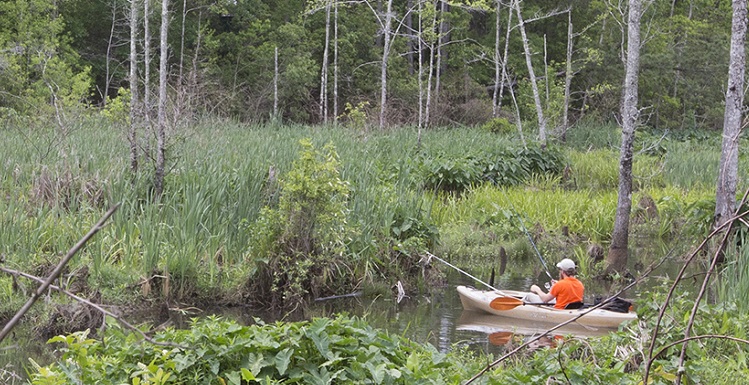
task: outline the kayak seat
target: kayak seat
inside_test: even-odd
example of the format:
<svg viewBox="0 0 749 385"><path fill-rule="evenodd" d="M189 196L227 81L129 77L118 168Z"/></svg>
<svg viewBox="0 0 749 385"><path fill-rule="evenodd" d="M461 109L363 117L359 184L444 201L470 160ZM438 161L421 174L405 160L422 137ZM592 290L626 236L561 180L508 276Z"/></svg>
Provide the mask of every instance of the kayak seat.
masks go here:
<svg viewBox="0 0 749 385"><path fill-rule="evenodd" d="M570 303L565 306L565 309L579 309L583 307L585 303L577 301L579 302L574 302Z"/></svg>

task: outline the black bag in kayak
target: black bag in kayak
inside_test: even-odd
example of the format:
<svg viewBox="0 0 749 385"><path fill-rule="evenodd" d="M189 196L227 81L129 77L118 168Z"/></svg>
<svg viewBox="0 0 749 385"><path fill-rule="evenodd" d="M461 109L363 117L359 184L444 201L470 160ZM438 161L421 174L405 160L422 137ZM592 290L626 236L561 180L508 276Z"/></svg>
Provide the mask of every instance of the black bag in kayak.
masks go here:
<svg viewBox="0 0 749 385"><path fill-rule="evenodd" d="M610 298L609 302L602 306L601 309L622 313L628 313L632 305L632 302L623 299L619 297L615 297L611 299ZM601 300L597 300L596 303L597 304L604 301Z"/></svg>

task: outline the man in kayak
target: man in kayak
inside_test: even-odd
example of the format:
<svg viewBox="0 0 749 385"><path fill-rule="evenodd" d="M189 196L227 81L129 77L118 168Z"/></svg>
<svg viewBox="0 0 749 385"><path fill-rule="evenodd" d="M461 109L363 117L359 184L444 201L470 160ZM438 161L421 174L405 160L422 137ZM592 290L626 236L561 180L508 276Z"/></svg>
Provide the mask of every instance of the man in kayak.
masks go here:
<svg viewBox="0 0 749 385"><path fill-rule="evenodd" d="M559 270L559 280L552 280L552 285L549 293L545 293L538 285L532 285L530 290L533 294L528 294L524 300L526 302L534 302L555 303L555 308L560 309L564 309L571 304L570 308L578 308L582 306L584 291L584 285L575 277L576 273L576 265L571 259L565 258L556 265Z"/></svg>

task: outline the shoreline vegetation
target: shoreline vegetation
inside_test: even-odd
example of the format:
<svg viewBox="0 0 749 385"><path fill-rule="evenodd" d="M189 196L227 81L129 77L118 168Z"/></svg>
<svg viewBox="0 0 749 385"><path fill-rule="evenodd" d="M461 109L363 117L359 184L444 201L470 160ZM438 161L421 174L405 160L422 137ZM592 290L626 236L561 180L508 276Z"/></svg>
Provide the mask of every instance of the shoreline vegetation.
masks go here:
<svg viewBox="0 0 749 385"><path fill-rule="evenodd" d="M503 252L509 264L535 259L532 247L518 223L521 218L545 255L574 255L587 278L603 275L601 258L613 226L618 168L616 127L591 121L567 132L567 143L552 142L546 150L529 141L524 147L514 133L500 134L478 128L460 127L425 130L421 136L411 127L374 132L346 128L268 125L256 126L208 120L170 133L169 160L163 195L155 201L151 187L153 171L147 154L138 175L130 173L125 131L103 120L88 118L69 131L4 128L0 152L6 154L0 188L0 249L5 267L45 278L64 253L115 203L121 208L65 269L56 284L63 289L96 303L145 308L168 301L189 306L244 305L290 310L316 298L362 291L364 295L391 294L396 281L409 293L425 292L444 280L443 266L425 267L422 257L430 251L479 270ZM380 383L462 383L494 360L464 351L448 354L370 329L364 320L345 317L244 327L216 317L197 321L187 330L156 332L154 339L204 347L214 355L203 367L188 349L152 346L113 325L91 338L103 319L79 317L65 296L51 294L24 318L37 326L32 333L62 343L63 360L30 370L33 384L98 383L106 365L122 375L118 382L159 384L201 378L190 383L275 383L343 381L364 378ZM720 155L720 133L697 131L668 134L642 130L638 135L634 167L633 240L677 245L684 254L707 236L715 204L714 179ZM638 384L653 330L659 321L668 324L657 337L659 347L684 337L683 319L693 305L695 284L667 299L668 283L636 299L641 322L597 341L569 340L556 349L543 349L510 359L485 375L499 383L541 383L549 378L573 382ZM728 378L747 374L745 332L749 283L745 271L747 253L737 245L729 245L726 264L711 285L712 303L701 305L692 335L722 335L737 339L707 338L688 343L687 377L695 383L727 383ZM5 275L0 276L0 318L5 324L37 286L21 277ZM652 379L667 384L675 373L681 344L653 356ZM631 259L630 274L636 276L663 255L638 255ZM298 348L271 343L293 329L300 340ZM627 277L608 277L614 286L625 284ZM659 307L669 299L667 317L659 317ZM360 336L378 337L367 344ZM236 349L229 355L218 353L227 348ZM228 334L247 343L238 345Z"/></svg>

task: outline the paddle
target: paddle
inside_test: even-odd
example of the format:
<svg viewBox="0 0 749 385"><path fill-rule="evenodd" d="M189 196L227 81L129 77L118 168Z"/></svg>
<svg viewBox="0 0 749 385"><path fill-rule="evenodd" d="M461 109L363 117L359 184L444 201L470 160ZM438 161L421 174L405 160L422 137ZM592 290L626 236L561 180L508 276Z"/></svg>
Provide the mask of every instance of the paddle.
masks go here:
<svg viewBox="0 0 749 385"><path fill-rule="evenodd" d="M490 302L490 307L496 310L501 310L501 311L514 309L516 307L524 305L553 305L549 303L527 303L519 299L511 297L498 297Z"/></svg>
<svg viewBox="0 0 749 385"><path fill-rule="evenodd" d="M514 334L511 332L495 332L488 335L488 339L490 343L497 346L501 346L506 344L510 341Z"/></svg>

